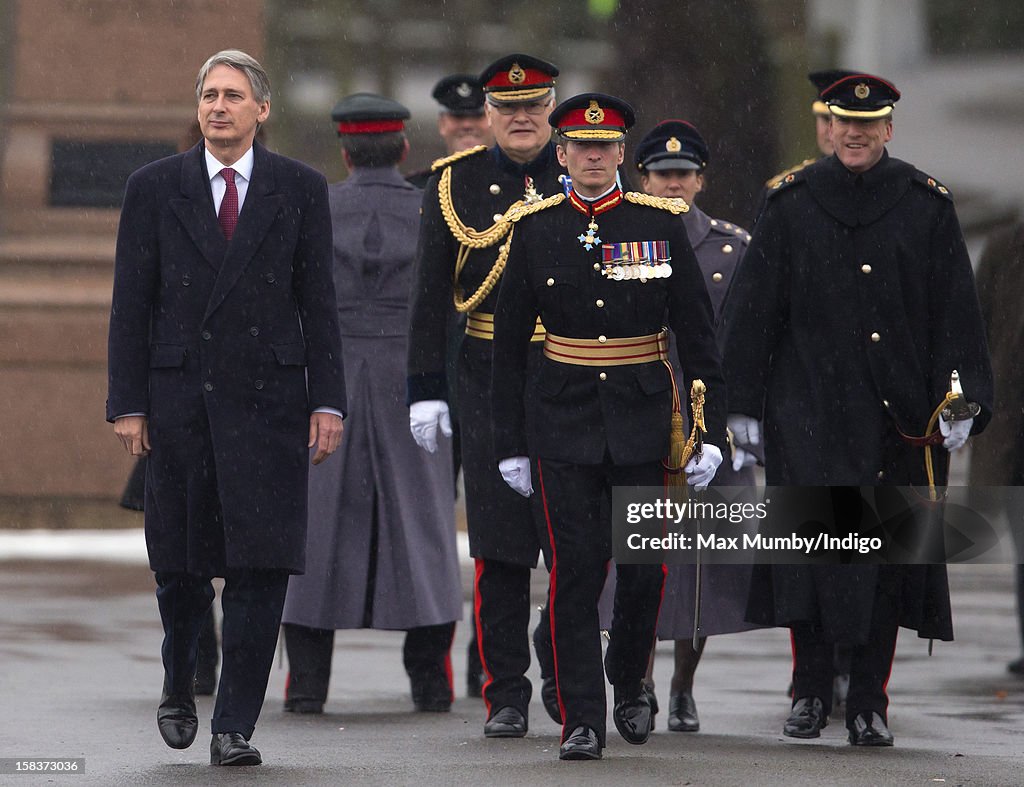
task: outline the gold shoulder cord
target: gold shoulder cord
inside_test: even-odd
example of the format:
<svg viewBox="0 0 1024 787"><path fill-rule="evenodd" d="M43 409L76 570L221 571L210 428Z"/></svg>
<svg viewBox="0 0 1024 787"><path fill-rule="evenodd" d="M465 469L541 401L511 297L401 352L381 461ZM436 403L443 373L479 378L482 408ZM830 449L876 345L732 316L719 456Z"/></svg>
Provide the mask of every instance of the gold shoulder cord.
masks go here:
<svg viewBox="0 0 1024 787"><path fill-rule="evenodd" d="M440 178L438 186L439 203L442 214L453 236L460 244L456 259L453 280L454 285L453 298L456 311L463 313L475 310L490 294L502 275L506 264L512 237L512 223L527 215L562 201L565 196L561 194L526 206L522 200L518 200L509 207L499 220L485 230L479 231L464 224L456 213L451 196L451 167L446 167ZM488 248L502 239L506 240L500 247L494 264L479 287L468 299L464 299L458 280L472 250Z"/></svg>
<svg viewBox="0 0 1024 787"><path fill-rule="evenodd" d="M626 192L624 196L627 201L635 204L667 210L677 215L681 213L687 213L690 209L689 205L681 198L673 198L657 197L638 192Z"/></svg>

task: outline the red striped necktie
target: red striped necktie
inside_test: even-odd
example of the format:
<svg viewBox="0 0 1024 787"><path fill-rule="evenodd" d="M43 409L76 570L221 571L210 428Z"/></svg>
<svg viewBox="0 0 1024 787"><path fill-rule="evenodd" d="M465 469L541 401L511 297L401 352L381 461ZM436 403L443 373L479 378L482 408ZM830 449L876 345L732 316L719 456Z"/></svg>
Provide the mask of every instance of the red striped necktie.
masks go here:
<svg viewBox="0 0 1024 787"><path fill-rule="evenodd" d="M235 182L236 172L231 168L224 168L219 172L225 182L226 188L218 216L219 223L226 239L230 241L232 237L237 224L239 208L238 194Z"/></svg>

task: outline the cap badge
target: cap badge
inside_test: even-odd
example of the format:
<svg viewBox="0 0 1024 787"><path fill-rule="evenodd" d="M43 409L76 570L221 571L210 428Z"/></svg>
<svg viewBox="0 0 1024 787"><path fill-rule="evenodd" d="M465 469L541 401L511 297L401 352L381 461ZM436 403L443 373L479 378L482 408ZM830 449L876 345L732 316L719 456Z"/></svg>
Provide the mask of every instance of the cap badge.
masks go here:
<svg viewBox="0 0 1024 787"><path fill-rule="evenodd" d="M468 83L463 82L456 87L456 92L460 97L464 98L468 98L472 93L472 89Z"/></svg>
<svg viewBox="0 0 1024 787"><path fill-rule="evenodd" d="M589 106L585 111L585 118L588 123L594 125L602 123L605 118L605 113L596 100L590 100Z"/></svg>
<svg viewBox="0 0 1024 787"><path fill-rule="evenodd" d="M678 139L673 136L666 142L665 146L666 152L676 153L680 152L682 146Z"/></svg>
<svg viewBox="0 0 1024 787"><path fill-rule="evenodd" d="M870 89L868 85L864 83L860 83L855 86L854 90L854 94L856 98L863 100L867 98L870 93Z"/></svg>
<svg viewBox="0 0 1024 787"><path fill-rule="evenodd" d="M523 83L526 77L525 71L522 68L518 63L513 63L508 73L508 77L510 82L517 85Z"/></svg>

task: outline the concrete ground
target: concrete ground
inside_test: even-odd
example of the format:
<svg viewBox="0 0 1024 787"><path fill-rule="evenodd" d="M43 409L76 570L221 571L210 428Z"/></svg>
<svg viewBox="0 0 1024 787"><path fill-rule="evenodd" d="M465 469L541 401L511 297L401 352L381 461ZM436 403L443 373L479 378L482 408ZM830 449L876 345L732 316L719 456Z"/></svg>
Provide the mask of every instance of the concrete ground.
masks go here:
<svg viewBox="0 0 1024 787"><path fill-rule="evenodd" d="M481 734L485 714L482 701L464 697L466 626L459 626L453 654L459 696L449 714L414 714L401 664L401 634L369 631L341 632L336 639L333 677L326 715L317 718L284 714L281 709L286 668L282 660L273 672L263 715L253 740L267 760L261 768L221 769L207 766L211 700L200 699L201 733L192 748L180 752L165 747L156 731L155 712L161 679L159 626L150 573L136 558L115 562L14 558L9 542L0 542L0 597L3 601L0 617L0 758L85 757L85 773L58 776L0 775L0 784L52 783L113 785L180 784L559 785L563 784L696 785L1018 785L1024 782L1024 681L1007 674L1004 664L1019 654L1010 565L951 566L957 643L936 643L934 655L911 633L902 633L890 686L890 725L897 739L894 749L862 750L849 747L841 719L829 726L818 741L795 741L781 736L790 663L787 631L769 630L712 638L698 673L696 693L703 731L692 735L666 732L664 711L647 746L629 746L611 726L603 762L566 764L557 760L559 728L548 719L535 695L529 735L523 740L486 741ZM666 707L672 648L661 643L655 672L662 706ZM545 575L536 572L535 592L540 599Z"/></svg>

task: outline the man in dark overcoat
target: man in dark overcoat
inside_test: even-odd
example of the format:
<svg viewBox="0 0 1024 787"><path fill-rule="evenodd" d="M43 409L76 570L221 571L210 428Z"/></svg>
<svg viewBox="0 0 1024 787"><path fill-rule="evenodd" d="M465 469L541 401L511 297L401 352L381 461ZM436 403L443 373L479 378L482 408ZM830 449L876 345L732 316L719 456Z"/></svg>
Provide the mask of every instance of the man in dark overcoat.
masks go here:
<svg viewBox="0 0 1024 787"><path fill-rule="evenodd" d="M531 504L505 486L493 463L489 387L497 285L504 269L510 224L504 217L511 205L563 192L564 169L557 162L547 119L554 105L554 84L559 71L554 65L522 53L495 60L479 77L486 97L485 109L497 143L491 148L478 146L437 161L425 192L411 304L408 359L408 394L411 432L421 448L437 451L437 433L451 434L446 373L447 335L453 310L466 314L467 322L456 368L463 471L470 552L476 561L474 618L481 661L486 677L482 692L487 708L486 737L521 737L526 734L532 687L526 673L529 667L530 573L537 563L542 543ZM544 327L536 325L533 356L539 355ZM542 674L553 688L553 670L542 660Z"/></svg>
<svg viewBox="0 0 1024 787"><path fill-rule="evenodd" d="M451 450L428 453L418 449L409 431L405 394L405 364L409 290L416 248L422 192L405 180L397 169L409 147L403 128L410 112L396 101L364 92L342 98L332 111L350 177L328 188L334 232L334 276L350 410L343 445L332 457L310 471L307 571L290 579L283 617L289 668L285 710L318 714L327 698L335 630L369 628L406 631L402 658L411 682L413 705L420 711L449 711L453 697L450 649L463 606L454 514Z"/></svg>
<svg viewBox="0 0 1024 787"><path fill-rule="evenodd" d="M779 181L769 195L726 301L724 319L726 377L730 392L730 427L739 446L758 445L763 424L767 483L811 487L927 484L922 437L934 410L951 388L951 371L958 370L966 397L981 407L978 416L941 424L929 440L936 445L935 482L945 484L949 452L962 446L969 434L983 429L992 411L992 376L969 258L948 188L910 165L889 156L884 145L892 138L892 109L900 94L890 82L872 75L854 74L840 79L821 93L831 113L830 133L835 153ZM953 639L945 565L780 565L755 568L748 616L755 622L792 627L794 647L794 704L783 733L792 737L818 737L831 708L833 647L836 642L851 644L853 656L845 719L852 745L891 746L885 690L900 624L926 638Z"/></svg>
<svg viewBox="0 0 1024 787"><path fill-rule="evenodd" d="M653 643L664 577L662 564L619 564L609 647L603 669L597 604L612 555L611 492L613 487L664 487L666 475L662 462L669 455L674 380L667 358L667 324L676 333L679 359L687 384L697 377L707 384L707 439L700 459L694 458L685 470L696 488L705 488L721 461L726 405L711 304L679 214L688 209L684 202L620 190L616 170L623 161L624 136L635 120L632 108L619 98L590 92L562 101L548 120L560 136L557 154L572 178L572 190L521 208L514 217L513 237L495 316L492 397L495 461L508 486L526 497L539 492L551 548L549 599L559 709L563 724L559 758L566 760L601 759L606 737L605 671L614 689L613 720L628 743L645 744L652 728L653 710L642 683ZM532 401L526 400L530 341L538 315L547 330Z"/></svg>
<svg viewBox="0 0 1024 787"><path fill-rule="evenodd" d="M339 446L346 403L331 265L331 225L324 177L301 163L266 151L253 137L270 112L270 85L262 66L246 53L228 49L212 56L201 69L195 86L204 140L189 151L145 166L129 178L118 234L109 340L109 390L106 415L130 455L149 454L146 483L145 530L164 631L164 683L157 724L166 743L175 749L190 746L198 728L192 689L199 629L214 596L211 577L224 576L222 670L212 722L211 763L226 765L256 765L262 756L249 742L262 706L277 639L288 576L304 571L308 448L316 446L312 461L319 464Z"/></svg>

